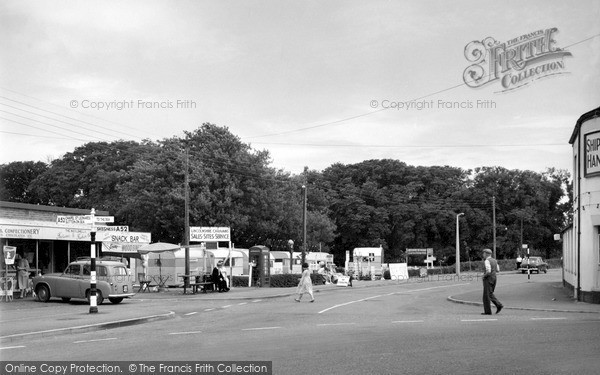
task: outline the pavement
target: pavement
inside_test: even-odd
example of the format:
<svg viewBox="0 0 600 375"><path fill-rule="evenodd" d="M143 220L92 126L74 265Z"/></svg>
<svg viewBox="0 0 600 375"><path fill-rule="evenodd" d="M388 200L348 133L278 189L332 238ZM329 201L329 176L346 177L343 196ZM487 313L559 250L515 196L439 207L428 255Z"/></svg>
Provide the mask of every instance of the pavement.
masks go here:
<svg viewBox="0 0 600 375"><path fill-rule="evenodd" d="M548 274L532 275L530 279L520 273L510 272L501 273L496 287L495 295L503 304L505 309L573 313L600 313L600 305L579 302L574 299L570 290L563 287L560 270L549 270ZM482 306L482 288L450 296L448 300L455 303Z"/></svg>
<svg viewBox="0 0 600 375"><path fill-rule="evenodd" d="M10 342L30 338L53 336L61 334L89 332L133 325L164 319L174 318L174 314L168 307L191 301L195 302L233 300L254 300L294 296L296 288L273 288L237 287L225 293L212 292L193 294L183 294L183 288L170 288L155 292L138 293L134 296L117 305L107 303L98 307L98 313L89 314L89 305L84 301L67 303L60 300L53 300L47 303L40 303L30 297L23 299L15 299L11 302L0 301L0 342ZM560 281L560 270L551 270L548 274L528 280L510 273L500 274L496 294L508 309L568 312L600 313L600 305L593 305L574 301ZM450 302L472 305L481 305L481 289L479 283L473 282L468 287L468 291L447 297ZM399 281L385 280L374 281L353 281L354 288L365 288L397 284ZM315 293L334 293L345 288L329 285L314 286ZM420 282L412 279L408 282Z"/></svg>

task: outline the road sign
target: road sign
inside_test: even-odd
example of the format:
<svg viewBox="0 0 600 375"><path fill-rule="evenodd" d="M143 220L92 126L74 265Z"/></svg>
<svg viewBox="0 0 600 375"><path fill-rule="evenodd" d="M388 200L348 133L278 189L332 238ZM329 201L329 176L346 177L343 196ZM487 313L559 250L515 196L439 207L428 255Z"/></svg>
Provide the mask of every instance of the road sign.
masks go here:
<svg viewBox="0 0 600 375"><path fill-rule="evenodd" d="M67 224L92 224L92 215L78 215L64 216L58 215L56 219L56 223ZM114 223L114 216L94 216L93 223Z"/></svg>
<svg viewBox="0 0 600 375"><path fill-rule="evenodd" d="M56 217L56 221L57 223L66 224L86 224L91 222L91 215L74 215L76 216L70 215L72 216L58 216Z"/></svg>
<svg viewBox="0 0 600 375"><path fill-rule="evenodd" d="M129 227L127 226L99 226L96 228L98 232L129 232Z"/></svg>
<svg viewBox="0 0 600 375"><path fill-rule="evenodd" d="M109 232L98 232L96 239L99 242L125 243L151 243L151 233L147 232L125 232L121 233Z"/></svg>
<svg viewBox="0 0 600 375"><path fill-rule="evenodd" d="M230 227L190 227L190 242L202 242L206 241L210 242L229 241L231 240L230 231Z"/></svg>

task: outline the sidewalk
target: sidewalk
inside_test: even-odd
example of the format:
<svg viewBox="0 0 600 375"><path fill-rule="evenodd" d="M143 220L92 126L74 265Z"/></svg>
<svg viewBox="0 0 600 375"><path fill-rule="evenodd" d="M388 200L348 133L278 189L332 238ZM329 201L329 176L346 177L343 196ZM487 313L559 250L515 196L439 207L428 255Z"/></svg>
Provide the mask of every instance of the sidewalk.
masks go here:
<svg viewBox="0 0 600 375"><path fill-rule="evenodd" d="M572 293L567 288L563 288L562 281L558 281L549 271L548 278L543 277L536 277L529 280L518 279L516 282L500 275L495 294L504 305L504 309L524 310L558 312L581 313L600 313L600 305L578 302L572 298ZM478 306L482 306L482 287L478 290L450 296L447 299L452 302Z"/></svg>

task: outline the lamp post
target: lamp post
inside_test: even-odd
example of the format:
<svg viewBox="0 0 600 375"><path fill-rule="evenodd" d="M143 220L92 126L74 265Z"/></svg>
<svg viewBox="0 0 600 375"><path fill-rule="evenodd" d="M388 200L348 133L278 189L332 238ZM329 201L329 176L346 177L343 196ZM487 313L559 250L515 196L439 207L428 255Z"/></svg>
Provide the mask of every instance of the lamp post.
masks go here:
<svg viewBox="0 0 600 375"><path fill-rule="evenodd" d="M460 278L460 246L459 225L459 217L463 215L464 215L464 213L460 213L456 215L456 264L455 262L456 274L457 278Z"/></svg>
<svg viewBox="0 0 600 375"><path fill-rule="evenodd" d="M293 251L294 241L291 239L289 239L288 242L288 246L290 254L290 273L292 273L293 269Z"/></svg>
<svg viewBox="0 0 600 375"><path fill-rule="evenodd" d="M307 189L306 185L302 185L303 195L303 237L302 258L301 256L302 262L302 266L305 262L307 249L307 243L306 245L307 237Z"/></svg>

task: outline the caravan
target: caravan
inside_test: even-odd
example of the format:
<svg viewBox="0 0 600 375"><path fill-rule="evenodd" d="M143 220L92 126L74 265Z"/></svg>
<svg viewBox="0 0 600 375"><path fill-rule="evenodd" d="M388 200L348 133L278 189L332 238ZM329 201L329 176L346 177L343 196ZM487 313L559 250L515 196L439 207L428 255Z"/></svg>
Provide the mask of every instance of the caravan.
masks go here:
<svg viewBox="0 0 600 375"><path fill-rule="evenodd" d="M383 272L382 268L384 253L382 246L378 247L368 247L354 248L352 254L352 267L349 267L358 275L371 275L372 279L376 276L382 276Z"/></svg>
<svg viewBox="0 0 600 375"><path fill-rule="evenodd" d="M165 286L179 286L184 282L180 275L185 275L185 248L181 248L175 251L170 251L159 253L147 253L148 260L147 275L150 279L154 276L158 276L166 280ZM196 274L200 275L210 273L216 262L213 254L200 248L193 247L189 249L190 269L189 267L190 274ZM136 269L135 274L138 275L144 272L141 262L136 262Z"/></svg>

